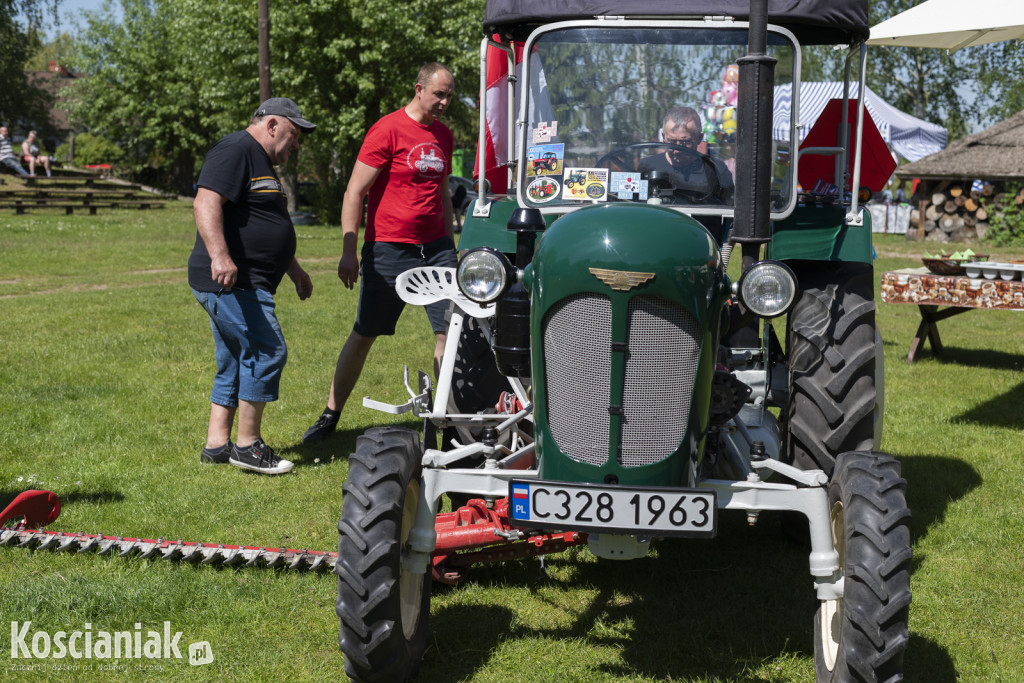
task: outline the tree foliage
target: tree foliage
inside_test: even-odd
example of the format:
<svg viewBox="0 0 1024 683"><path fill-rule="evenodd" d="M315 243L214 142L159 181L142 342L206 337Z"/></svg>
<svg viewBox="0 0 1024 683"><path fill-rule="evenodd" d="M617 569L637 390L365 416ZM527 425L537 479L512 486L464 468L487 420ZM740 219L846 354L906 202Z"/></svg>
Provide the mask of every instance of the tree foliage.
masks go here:
<svg viewBox="0 0 1024 683"><path fill-rule="evenodd" d="M109 4L99 13L88 14L74 67L91 76L71 85L73 123L121 143L136 174L148 174L151 183L190 191L206 151L221 136L245 126L258 104L257 5L249 0L122 0L120 21L116 20ZM324 201L339 197L366 130L382 115L401 106L411 97L416 73L423 63L434 60L446 62L455 74L457 91L475 98L477 87L476 57L481 35L483 0L407 0L400 9L383 0L315 0L288 4L270 1L271 94L294 98L304 115L319 126L313 134L303 137L298 161L300 173L318 181ZM456 102L447 122L463 140L474 125L475 113ZM336 205L323 206L328 220L338 220Z"/></svg>
<svg viewBox="0 0 1024 683"><path fill-rule="evenodd" d="M874 46L869 48L869 85L885 99L903 111L946 127L951 141L963 136L976 128L990 125L1024 109L1024 82L1020 78L1024 63L1024 46L1019 42L1005 42L963 49L950 55L945 50L926 48L905 48ZM876 24L918 4L921 0L872 0L870 7L871 25Z"/></svg>
<svg viewBox="0 0 1024 683"><path fill-rule="evenodd" d="M50 128L49 115L50 95L30 81L23 67L38 45L38 33L46 14L56 14L57 0L0 0L0 121L12 127L12 133L21 129L37 128L45 133Z"/></svg>
<svg viewBox="0 0 1024 683"><path fill-rule="evenodd" d="M124 150L119 146L101 136L93 135L89 133L81 133L74 137L74 162L79 165L100 164L118 164L124 156ZM59 146L56 152L56 158L62 161L70 157L70 144L66 142Z"/></svg>
<svg viewBox="0 0 1024 683"><path fill-rule="evenodd" d="M97 133L123 146L126 166L144 181L188 193L195 179L197 159L218 137L245 124L244 108L256 109L249 94L256 91L255 48L251 57L243 52L243 45L255 44L256 26L237 3L211 3L194 0L121 0L121 21L116 20L109 0L99 12L86 14L86 28L79 34L73 67L89 76L72 82L67 90L69 117L73 127ZM248 79L237 76L247 70L252 72ZM222 60L229 60L227 68L217 68Z"/></svg>
<svg viewBox="0 0 1024 683"><path fill-rule="evenodd" d="M997 122L1024 110L1024 80L1020 76L1024 71L1024 41L1016 41L993 44L967 50L967 66L976 79L976 87L978 94L978 109L983 123Z"/></svg>

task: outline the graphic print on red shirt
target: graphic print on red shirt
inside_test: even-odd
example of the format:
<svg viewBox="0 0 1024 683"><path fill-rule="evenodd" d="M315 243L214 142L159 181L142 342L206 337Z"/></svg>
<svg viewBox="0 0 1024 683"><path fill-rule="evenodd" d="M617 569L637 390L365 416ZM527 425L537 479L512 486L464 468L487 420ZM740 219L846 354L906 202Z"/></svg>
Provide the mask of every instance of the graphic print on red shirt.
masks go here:
<svg viewBox="0 0 1024 683"><path fill-rule="evenodd" d="M424 244L446 236L440 191L441 184L451 172L453 137L451 131L438 120L426 125L417 122L401 109L381 118L368 132L358 155L360 161L381 171L369 192L365 240Z"/></svg>

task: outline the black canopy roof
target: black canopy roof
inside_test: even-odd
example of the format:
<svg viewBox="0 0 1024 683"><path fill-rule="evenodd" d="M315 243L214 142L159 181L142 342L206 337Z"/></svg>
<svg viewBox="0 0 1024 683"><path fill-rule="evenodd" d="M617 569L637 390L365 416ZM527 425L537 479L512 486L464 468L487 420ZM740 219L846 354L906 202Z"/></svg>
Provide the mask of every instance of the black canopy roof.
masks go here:
<svg viewBox="0 0 1024 683"><path fill-rule="evenodd" d="M604 16L698 18L706 16L731 16L738 20L747 20L750 0L488 0L484 23L485 34L510 33L521 39L534 26L550 22ZM842 44L868 38L868 0L768 0L769 23L780 25L792 31L803 44Z"/></svg>

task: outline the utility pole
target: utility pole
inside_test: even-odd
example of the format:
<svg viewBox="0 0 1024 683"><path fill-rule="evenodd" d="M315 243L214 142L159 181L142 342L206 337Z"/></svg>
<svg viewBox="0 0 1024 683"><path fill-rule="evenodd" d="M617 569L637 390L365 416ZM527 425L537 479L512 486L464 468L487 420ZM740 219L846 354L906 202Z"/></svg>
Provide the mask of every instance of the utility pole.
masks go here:
<svg viewBox="0 0 1024 683"><path fill-rule="evenodd" d="M270 69L269 34L269 15L268 0L258 0L258 37L260 102L265 101L271 97Z"/></svg>
<svg viewBox="0 0 1024 683"><path fill-rule="evenodd" d="M257 0L258 10L258 37L260 102L265 101L271 97L270 61L269 37L270 29L268 0ZM289 213L297 211L297 155L293 155L285 166L281 168L280 179L286 193Z"/></svg>

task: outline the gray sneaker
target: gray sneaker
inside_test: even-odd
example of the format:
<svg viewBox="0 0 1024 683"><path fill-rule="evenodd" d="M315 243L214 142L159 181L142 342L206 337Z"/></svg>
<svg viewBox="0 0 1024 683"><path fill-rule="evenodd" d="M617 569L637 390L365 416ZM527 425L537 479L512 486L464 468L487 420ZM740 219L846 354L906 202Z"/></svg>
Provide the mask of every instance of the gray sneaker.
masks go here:
<svg viewBox="0 0 1024 683"><path fill-rule="evenodd" d="M237 444L233 446L229 462L237 467L265 474L284 474L294 468L294 463L276 455L272 448L265 444L262 439L258 439L249 447L240 449Z"/></svg>
<svg viewBox="0 0 1024 683"><path fill-rule="evenodd" d="M208 464L228 464L234 445L229 439L226 444L218 448L204 448L201 453L201 463Z"/></svg>

